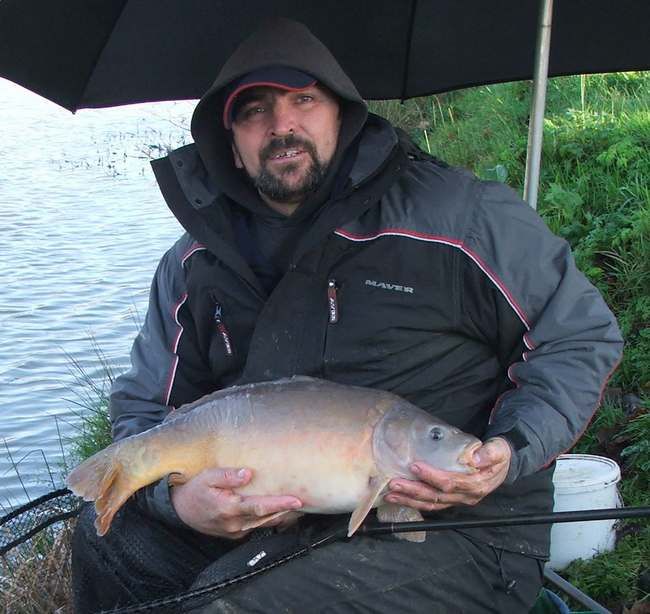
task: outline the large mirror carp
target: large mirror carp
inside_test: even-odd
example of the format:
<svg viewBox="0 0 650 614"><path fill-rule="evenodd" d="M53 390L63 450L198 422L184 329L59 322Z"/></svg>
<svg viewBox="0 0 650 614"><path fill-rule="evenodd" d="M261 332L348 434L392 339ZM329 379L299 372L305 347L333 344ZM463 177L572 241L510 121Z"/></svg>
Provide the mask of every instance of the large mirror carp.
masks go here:
<svg viewBox="0 0 650 614"><path fill-rule="evenodd" d="M68 475L67 482L71 490L88 501L94 501L97 514L96 526L99 536L106 533L116 512L135 491L170 474L174 483L183 483L208 467L247 467L253 470L253 480L236 491L244 495L294 495L304 503L301 512L327 514L352 512L347 535L353 534L373 507L378 507L378 517L384 521L422 520L417 510L382 502L388 482L395 477L416 479L408 467L415 461L422 461L441 469L468 473L474 470L470 462L473 453L480 445L480 440L436 418L399 397L386 391L344 385L303 376L290 378L223 389L172 411L161 425L112 444L83 462ZM423 535L407 534L411 539L422 541ZM257 523L269 522L268 516ZM253 520L247 529L257 525Z"/></svg>

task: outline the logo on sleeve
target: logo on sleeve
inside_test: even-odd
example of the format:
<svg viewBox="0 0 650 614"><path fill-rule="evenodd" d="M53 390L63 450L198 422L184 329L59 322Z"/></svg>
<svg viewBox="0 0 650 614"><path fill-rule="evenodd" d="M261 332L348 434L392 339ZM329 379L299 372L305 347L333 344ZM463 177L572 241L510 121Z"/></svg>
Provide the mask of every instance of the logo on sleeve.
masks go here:
<svg viewBox="0 0 650 614"><path fill-rule="evenodd" d="M367 279L365 281L365 285L383 289L388 290L396 291L414 294L414 288L412 287L373 280Z"/></svg>

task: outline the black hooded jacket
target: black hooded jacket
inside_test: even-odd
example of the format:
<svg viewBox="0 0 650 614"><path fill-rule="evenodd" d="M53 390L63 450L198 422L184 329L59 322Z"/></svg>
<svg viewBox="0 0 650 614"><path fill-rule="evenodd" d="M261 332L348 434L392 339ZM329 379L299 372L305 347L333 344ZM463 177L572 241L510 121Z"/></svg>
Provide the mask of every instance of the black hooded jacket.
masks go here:
<svg viewBox="0 0 650 614"><path fill-rule="evenodd" d="M577 271L567 243L551 234L535 212L502 184L479 181L469 173L448 167L423 153L386 121L368 113L360 95L331 54L303 25L277 19L244 42L222 69L216 81L197 106L191 125L195 142L154 163L154 171L167 203L187 232L162 259L153 282L146 321L132 348L132 369L117 379L110 401L115 440L159 424L170 409L230 385L300 374L389 390L482 439L502 434L514 452L506 483L475 507L451 508L439 517L473 517L551 510L553 459L573 445L594 413L605 381L619 360L622 342L615 320L596 289ZM290 66L312 74L342 99L343 117L339 145L324 188L312 195L288 221L270 211L233 163L229 135L221 124L224 87L251 70L273 65ZM243 216L275 219L278 225L296 224L286 262L275 287L269 292L251 266L254 256L245 253L236 221ZM477 540L541 558L548 556L548 527L532 526L467 531ZM168 522L177 522L164 481L139 493L143 507Z"/></svg>

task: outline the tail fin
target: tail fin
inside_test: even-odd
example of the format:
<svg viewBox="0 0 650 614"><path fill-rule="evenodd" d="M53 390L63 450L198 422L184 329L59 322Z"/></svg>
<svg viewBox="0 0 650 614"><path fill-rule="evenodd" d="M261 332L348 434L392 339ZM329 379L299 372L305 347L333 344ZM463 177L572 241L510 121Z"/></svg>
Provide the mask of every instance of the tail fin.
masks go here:
<svg viewBox="0 0 650 614"><path fill-rule="evenodd" d="M115 514L136 488L133 488L124 472L118 457L120 448L119 444L115 443L95 454L76 467L67 477L67 485L73 492L87 501L95 501L95 507L97 515L95 525L98 535L103 536L108 530Z"/></svg>

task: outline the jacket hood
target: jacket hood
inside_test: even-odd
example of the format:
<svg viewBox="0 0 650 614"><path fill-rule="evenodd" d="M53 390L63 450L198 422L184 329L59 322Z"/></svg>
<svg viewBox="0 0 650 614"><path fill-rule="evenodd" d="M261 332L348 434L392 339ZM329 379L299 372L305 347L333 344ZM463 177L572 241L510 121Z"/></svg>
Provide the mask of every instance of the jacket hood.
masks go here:
<svg viewBox="0 0 650 614"><path fill-rule="evenodd" d="M225 101L224 92L231 83L252 71L273 66L285 66L309 73L338 96L341 104L342 119L337 148L326 177L315 199L322 202L327 196L322 189L329 191L345 153L360 132L367 118L367 107L353 83L330 52L304 25L288 19L276 18L264 23L260 29L243 41L222 67L214 83L199 101L192 117L191 132L204 165L211 180L234 201L254 211L272 215L272 210L263 202L243 171L235 168L231 146L231 134L223 125L222 118ZM313 209L302 204L297 213L306 213L305 209Z"/></svg>

